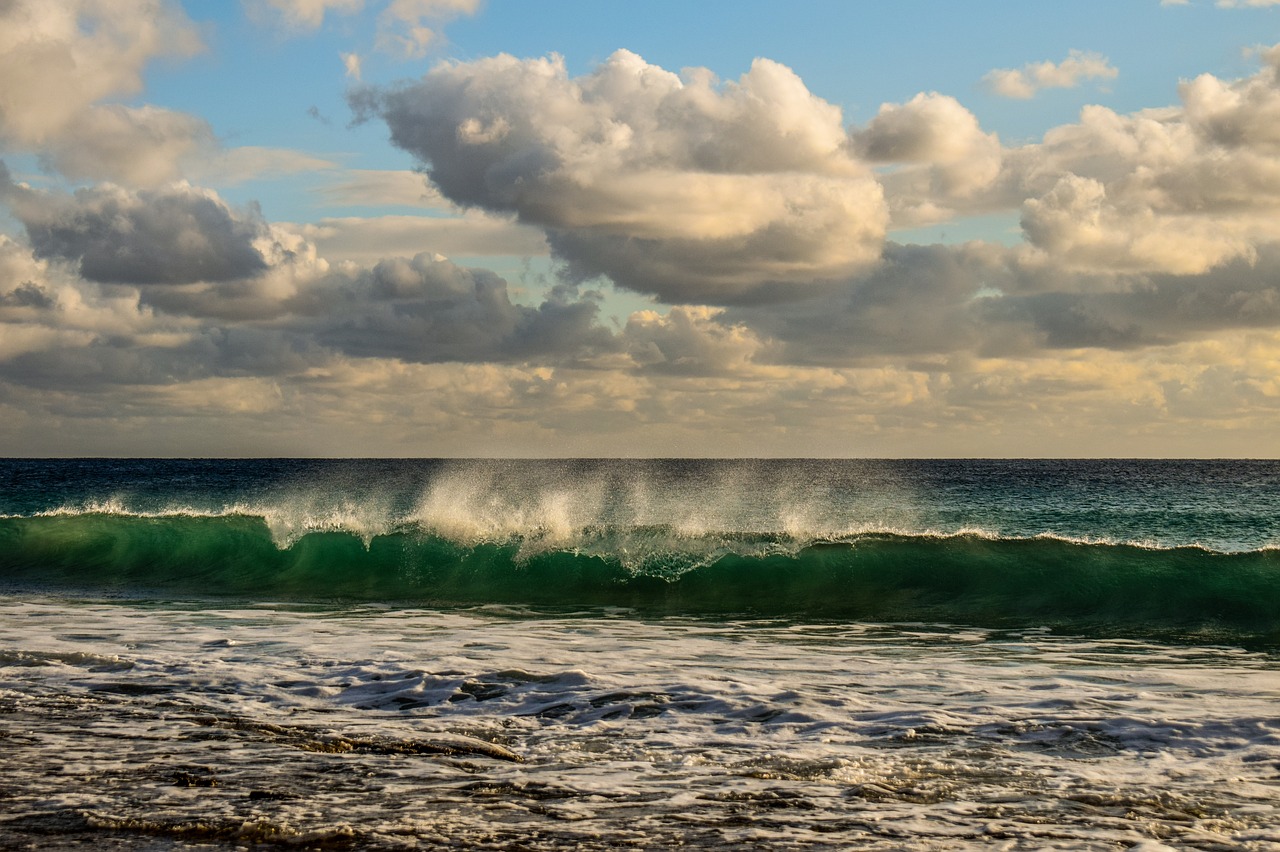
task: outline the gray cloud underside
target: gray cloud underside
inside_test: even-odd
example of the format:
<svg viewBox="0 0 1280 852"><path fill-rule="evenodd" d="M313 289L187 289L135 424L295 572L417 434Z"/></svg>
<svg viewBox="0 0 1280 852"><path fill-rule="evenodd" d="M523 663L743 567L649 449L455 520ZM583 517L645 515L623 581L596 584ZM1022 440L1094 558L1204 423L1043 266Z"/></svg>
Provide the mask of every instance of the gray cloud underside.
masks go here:
<svg viewBox="0 0 1280 852"><path fill-rule="evenodd" d="M385 260L367 270L334 270L275 298L255 292L254 310L228 320L210 312L211 305L226 314L236 285L194 289L169 285L133 289L133 328L81 323L86 338L18 353L0 365L0 376L28 386L73 389L112 384L164 384L208 377L297 376L341 358L390 359L407 363L491 363L556 365L670 376L744 376L762 365L846 365L938 355L1029 356L1055 349L1125 350L1174 343L1225 329L1276 327L1280 322L1280 246L1268 246L1253 264L1237 262L1210 276L1147 275L1114 280L1101 292L1080 292L1079 274L1027 263L1025 253L993 246L891 246L881 266L844 283L827 295L781 305L736 307L722 312L703 307L636 314L620 329L601 323L597 298L562 287L536 307L511 302L505 281L487 270L468 269L431 255ZM57 287L29 279L0 288L0 321L68 328ZM158 330L174 338L157 345L149 340Z"/></svg>
<svg viewBox="0 0 1280 852"><path fill-rule="evenodd" d="M0 376L11 382L36 388L84 392L108 386L170 385L212 377L282 376L295 375L333 356L305 337L275 331L238 328L212 328L203 330L188 342L177 346L149 346L127 337L100 337L81 347L68 347L24 353L0 365Z"/></svg>
<svg viewBox="0 0 1280 852"><path fill-rule="evenodd" d="M424 254L411 259L389 259L351 278L336 276L292 303L317 340L343 353L363 357L390 357L419 362L464 361L561 361L615 348L611 334L597 323L598 304L592 299L573 298L574 293L549 299L536 308L511 303L506 281L489 271L468 269Z"/></svg>
<svg viewBox="0 0 1280 852"><path fill-rule="evenodd" d="M254 242L265 234L265 224L256 216L238 216L213 195L183 186L132 193L110 186L79 190L72 197L37 191L14 184L0 162L0 199L5 199L24 226L37 257L72 261L86 279L103 283L132 284L180 284L204 281L226 281L253 276L268 268Z"/></svg>
<svg viewBox="0 0 1280 852"><path fill-rule="evenodd" d="M1095 277L1027 262L1026 253L988 245L950 246L887 246L883 262L873 273L847 282L829 296L781 306L730 308L722 321L741 323L785 344L784 358L787 362L837 364L886 356L915 356L964 352L989 356L1027 355L1048 349L1093 348L1123 350L1169 344L1221 330L1280 326L1280 244L1266 245L1254 262L1240 260L1201 275L1150 274L1109 277L1101 291Z"/></svg>

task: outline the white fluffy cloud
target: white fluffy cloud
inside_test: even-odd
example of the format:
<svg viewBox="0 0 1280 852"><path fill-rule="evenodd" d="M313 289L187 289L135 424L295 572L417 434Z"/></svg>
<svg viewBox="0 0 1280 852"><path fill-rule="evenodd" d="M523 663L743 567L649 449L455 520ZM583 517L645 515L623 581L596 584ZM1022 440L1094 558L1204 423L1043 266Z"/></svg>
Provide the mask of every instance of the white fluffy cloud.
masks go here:
<svg viewBox="0 0 1280 852"><path fill-rule="evenodd" d="M1024 197L1023 224L1030 241L1059 261L1080 269L1123 270L1199 274L1235 259L1253 259L1260 246L1280 239L1280 114L1280 49L1263 53L1264 67L1255 75L1235 82L1204 75L1180 85L1181 106L1122 115L1100 106L1085 107L1078 123L1050 130L1041 143L1006 153L1005 187Z"/></svg>
<svg viewBox="0 0 1280 852"><path fill-rule="evenodd" d="M384 91L365 90L352 98L358 109L385 118L395 143L420 159L443 194L456 203L516 214L522 222L546 228L553 251L582 279L602 274L623 286L679 302L782 298L876 261L887 219L880 187L850 150L839 109L812 95L792 70L760 59L738 82L721 84L704 71L669 72L621 50L589 75L570 79L560 57L522 61L508 56L438 66L415 84Z"/></svg>
<svg viewBox="0 0 1280 852"><path fill-rule="evenodd" d="M1061 63L1046 61L1030 63L1020 69L996 69L984 76L983 82L996 94L1015 99L1029 99L1045 88L1073 88L1088 80L1109 80L1118 77L1118 71L1112 66L1107 58L1097 53L1073 50Z"/></svg>
<svg viewBox="0 0 1280 852"><path fill-rule="evenodd" d="M163 56L190 56L203 48L195 29L176 4L163 0L80 0L50 3L33 0L11 0L0 5L0 148L39 152L52 167L73 178L102 178L151 185L177 177L179 159L212 140L212 132L202 119L158 108L99 104L104 98L133 95L142 88L141 74L148 62Z"/></svg>
<svg viewBox="0 0 1280 852"><path fill-rule="evenodd" d="M190 56L203 47L194 29L178 7L164 0L74 0L52 3L29 0L10 0L0 6L0 137L12 143L40 145L57 136L91 105L109 96L134 94L142 88L141 73L147 62L164 55Z"/></svg>
<svg viewBox="0 0 1280 852"><path fill-rule="evenodd" d="M264 173L282 174L334 166L329 161L296 152L252 147L223 149L209 123L198 116L150 105L130 105L111 100L135 96L143 89L142 75L149 63L161 58L187 58L205 49L199 33L176 0L68 0L55 2L8 0L0 3L0 152L34 153L46 169L73 181L105 180L126 186L157 188L180 178L215 179L231 184Z"/></svg>
<svg viewBox="0 0 1280 852"><path fill-rule="evenodd" d="M898 227L920 225L951 218L958 208L967 205L991 186L1000 173L1003 153L998 137L982 130L975 116L953 98L935 93L922 93L903 104L883 104L869 125L851 132L851 140L856 150L869 161L896 166L881 177L892 215L893 225Z"/></svg>

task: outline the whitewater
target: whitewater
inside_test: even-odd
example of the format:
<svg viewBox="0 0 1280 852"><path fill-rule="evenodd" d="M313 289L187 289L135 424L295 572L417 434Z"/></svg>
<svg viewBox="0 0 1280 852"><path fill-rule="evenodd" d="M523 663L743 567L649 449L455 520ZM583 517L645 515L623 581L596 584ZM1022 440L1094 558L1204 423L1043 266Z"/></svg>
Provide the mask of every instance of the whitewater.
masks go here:
<svg viewBox="0 0 1280 852"><path fill-rule="evenodd" d="M1267 461L397 460L0 460L0 848L95 845L144 849L227 847L556 849L757 847L787 849L1271 849L1280 847L1280 678L1280 463Z"/></svg>

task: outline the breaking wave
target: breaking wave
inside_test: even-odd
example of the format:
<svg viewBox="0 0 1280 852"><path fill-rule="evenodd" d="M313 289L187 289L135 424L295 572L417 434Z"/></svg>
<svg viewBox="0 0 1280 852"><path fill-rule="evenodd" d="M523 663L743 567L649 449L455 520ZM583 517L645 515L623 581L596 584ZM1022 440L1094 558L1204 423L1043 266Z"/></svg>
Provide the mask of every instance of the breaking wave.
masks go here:
<svg viewBox="0 0 1280 852"><path fill-rule="evenodd" d="M1191 545L1164 547L1135 542L1090 541L1045 535L1012 538L977 529L942 533L866 528L823 537L789 530L711 530L700 524L548 524L546 517L452 516L420 512L391 522L353 508L298 520L252 510L127 512L118 505L101 504L0 518L0 583L13 589L137 596L229 598L256 601L336 602L375 601L400 606L620 607L639 614L891 621L938 621L996 626L1040 625L1122 634L1280 639L1280 551L1271 548L1226 552Z"/></svg>

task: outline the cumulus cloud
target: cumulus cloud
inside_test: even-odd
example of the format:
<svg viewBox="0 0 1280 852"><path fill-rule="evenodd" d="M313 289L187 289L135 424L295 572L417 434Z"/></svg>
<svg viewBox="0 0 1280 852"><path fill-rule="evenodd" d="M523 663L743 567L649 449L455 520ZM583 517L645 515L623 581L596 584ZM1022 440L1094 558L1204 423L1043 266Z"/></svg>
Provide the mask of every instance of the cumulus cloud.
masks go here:
<svg viewBox="0 0 1280 852"><path fill-rule="evenodd" d="M1187 122L1198 136L1209 142L1231 150L1248 149L1271 155L1280 154L1280 44L1260 53L1265 66L1260 73L1240 81L1225 82L1207 73L1181 85L1180 90Z"/></svg>
<svg viewBox="0 0 1280 852"><path fill-rule="evenodd" d="M0 146L16 150L37 151L49 165L73 178L102 178L151 185L176 177L178 159L212 140L212 133L204 120L162 108L98 104L107 97L136 94L142 87L141 72L152 59L165 56L190 56L203 48L195 29L177 4L161 0L80 0L64 3L12 0L0 5Z"/></svg>
<svg viewBox="0 0 1280 852"><path fill-rule="evenodd" d="M1023 348L1021 343L1008 340L1008 326L991 335L991 324L983 321L979 302L984 294L1001 294L1021 288L1015 254L1001 247L976 244L961 246L905 246L889 243L882 263L869 272L842 282L840 287L822 296L785 305L733 307L722 317L726 323L744 325L762 336L777 340L786 347L772 356L780 363L835 366L861 360L980 350L993 339L1003 347Z"/></svg>
<svg viewBox="0 0 1280 852"><path fill-rule="evenodd" d="M63 262L39 259L15 240L0 241L0 439L49 450L49 430L119 452L158 451L129 443L142 425L223 450L348 453L352 434L385 451L475 454L500 445L506 453L608 454L624 447L641 454L765 452L803 440L814 453L908 454L926 436L938 452L960 452L997 441L1002 453L1042 451L1047 438L1064 454L1085 452L1101 435L1128 453L1205 438L1230 423L1238 440L1266 441L1280 402L1277 319L1280 252L1203 276L1135 276L1111 289L1088 292L1089 276L1037 264L1035 253L992 246L890 247L885 264L848 281L841 295L769 307L686 307L637 313L615 331L598 324L592 297L562 289L534 307L512 303L500 278L429 255L388 260L370 267L314 268L278 299L279 312L231 318L150 309L137 288L88 282ZM259 280L297 263L305 252L296 244ZM154 292L174 295L193 285L165 285ZM1198 337L1217 328L1257 330ZM368 412L394 413L370 422Z"/></svg>
<svg viewBox="0 0 1280 852"><path fill-rule="evenodd" d="M1280 138L1274 128L1280 117L1280 50L1264 52L1264 67L1255 75L1231 82L1206 74L1180 85L1181 106L1122 115L1100 106L1085 107L1078 122L1051 130L1041 143L1005 152L1005 168L998 185L1023 198L1022 223L1029 241L1060 262L1079 269L1122 270L1198 274L1234 260L1254 258L1259 247L1280 238Z"/></svg>
<svg viewBox="0 0 1280 852"><path fill-rule="evenodd" d="M1109 80L1118 77L1118 70L1112 66L1107 58L1098 53L1072 50L1061 63L1046 61L1030 63L1019 69L998 69L990 71L983 78L984 84L992 91L1001 96L1018 99L1029 99L1045 88L1074 88L1087 80Z"/></svg>
<svg viewBox="0 0 1280 852"><path fill-rule="evenodd" d="M666 315L656 311L642 311L634 313L628 318L622 333L622 343L633 362L645 370L678 375L742 375L753 372L756 365L768 357L770 342L742 324L729 325L718 321L723 310L701 306L673 307Z"/></svg>
<svg viewBox="0 0 1280 852"><path fill-rule="evenodd" d="M623 51L591 73L572 79L558 58L444 63L415 83L353 95L364 115L378 115L427 172L342 171L326 160L297 152L241 148L211 157L207 126L174 112L99 102L128 90L127 80L81 97L75 110L21 139L0 120L6 145L37 152L62 175L119 180L70 193L35 190L0 173L0 198L26 229L26 241L0 236L0 439L36 449L50 425L81 436L167 423L230 453L237 434L256 450L349 452L352 433L387 452L550 451L567 429L586 439L563 452L763 452L804 443L814 453L911 454L923 435L935 452L1043 452L1047 435L1059 447L1094 452L1079 434L1123 435L1128 453L1150 447L1152 422L1166 424L1162 446L1232 424L1272 443L1280 392L1280 51L1268 50L1257 73L1238 81L1206 75L1182 83L1178 105L1124 115L1095 105L1035 143L1006 148L957 99L931 92L882 107L865 125L851 127L788 69L764 59L727 84L698 69L674 75ZM330 217L310 224L268 223L254 208L234 209L213 191L171 181L176 162L182 174L226 182L262 171L328 170L327 203L416 206L424 216ZM1021 220L1025 244L905 245L884 242L884 231L993 211ZM550 254L563 278L543 295L517 292L498 275L443 256ZM594 277L671 302L609 324ZM474 4L384 4L382 12L421 16L474 11ZM320 2L291 4L303 27L343 8ZM0 17L36 7L0 0ZM373 426L362 415L369 411L394 412Z"/></svg>
<svg viewBox="0 0 1280 852"><path fill-rule="evenodd" d="M148 61L161 56L190 56L202 48L198 35L179 7L164 0L79 0L65 3L47 3L34 0L12 0L0 6L0 137L12 143L42 145L72 122L90 105L108 96L137 93L142 87L141 72Z"/></svg>
<svg viewBox="0 0 1280 852"><path fill-rule="evenodd" d="M1234 330L1280 327L1280 243L1264 246L1252 262L1239 260L1200 274L1114 272L1108 275L1068 270L1033 250L977 243L955 246L918 246L889 244L882 265L823 296L786 305L731 307L720 320L729 325L740 325L775 344L767 353L771 363L837 366L958 355L1009 358L1035 357L1046 351L1085 349L1128 351L1172 345Z"/></svg>
<svg viewBox="0 0 1280 852"><path fill-rule="evenodd" d="M386 357L415 362L564 360L585 357L592 351L613 349L613 335L597 323L598 304L594 299L577 297L575 293L555 293L535 308L510 302L506 281L488 270L463 268L441 256L422 253L411 259L390 258L352 276L335 275L311 288L291 305L320 342L350 355L362 357Z"/></svg>
<svg viewBox="0 0 1280 852"><path fill-rule="evenodd" d="M0 236L0 366L0 371L12 380L37 382L37 372L27 366L62 352L79 352L106 340L114 341L118 348L126 349L144 340L159 341L173 330L157 322L153 314L139 303L136 293L107 291L83 279L64 266L49 263L34 256L29 248L8 237Z"/></svg>
<svg viewBox="0 0 1280 852"><path fill-rule="evenodd" d="M1254 258L1255 245L1243 227L1203 228L1199 217L1161 216L1152 208L1124 197L1122 190L1116 199L1109 198L1106 185L1095 179L1069 174L1059 179L1050 191L1025 203L1021 222L1028 239L1054 257L1083 268L1113 271L1158 270L1195 274L1237 257Z"/></svg>
<svg viewBox="0 0 1280 852"><path fill-rule="evenodd" d="M360 90L352 98L361 116L380 115L389 126L393 143L418 157L441 192L457 204L506 213L546 230L553 250L580 280L603 274L622 286L678 302L720 302L778 297L871 264L877 259L887 219L881 188L849 148L839 109L812 95L789 68L761 59L738 82L721 84L702 69L676 75L621 50L587 76L570 78L560 57L522 60L507 56L438 66L416 83L386 90Z"/></svg>
<svg viewBox="0 0 1280 852"><path fill-rule="evenodd" d="M187 114L153 107L128 107L120 105L104 105L87 109L67 124L56 138L51 139L41 152L41 156L52 169L73 180L105 178L135 186L154 186L176 179L181 174L181 163L193 155L216 147L215 135L205 121Z"/></svg>
<svg viewBox="0 0 1280 852"><path fill-rule="evenodd" d="M1000 174L1003 152L997 136L983 131L974 115L953 98L935 93L920 93L905 104L884 103L868 126L851 131L851 144L867 160L896 167L881 176L894 227L921 225L950 218L960 209L971 206L973 200L988 190Z"/></svg>
<svg viewBox="0 0 1280 852"><path fill-rule="evenodd" d="M72 196L33 190L12 182L6 171L0 171L0 194L23 223L37 257L72 261L87 280L115 284L180 284L224 281L257 275L267 266L257 242L265 235L265 225L255 214L237 215L212 192L181 184L162 190L131 192L108 184L78 191Z"/></svg>
<svg viewBox="0 0 1280 852"><path fill-rule="evenodd" d="M49 4L35 0L9 0L0 4L0 150L34 153L45 168L73 181L104 180L127 186L157 188L183 177L240 181L267 172L279 174L332 167L332 163L300 153L259 148L223 149L209 123L198 116L154 106L113 103L109 99L134 96L142 90L142 73L150 62L163 57L188 57L205 49L196 28L174 0L73 0Z"/></svg>

